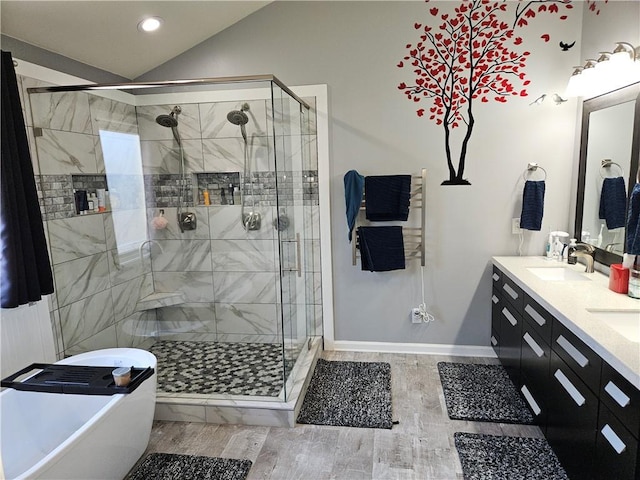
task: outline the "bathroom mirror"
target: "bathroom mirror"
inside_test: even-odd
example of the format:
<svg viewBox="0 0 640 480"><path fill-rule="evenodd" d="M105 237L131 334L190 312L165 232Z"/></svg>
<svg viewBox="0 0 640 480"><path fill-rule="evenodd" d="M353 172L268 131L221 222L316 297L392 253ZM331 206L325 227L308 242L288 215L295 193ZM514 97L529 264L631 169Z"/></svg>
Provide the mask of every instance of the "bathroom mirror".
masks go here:
<svg viewBox="0 0 640 480"><path fill-rule="evenodd" d="M585 101L583 107L575 230L575 235L578 240L592 245L596 248L595 261L607 265L621 262L625 244L625 235L626 207L629 194L635 183L640 153L640 82L632 85Z"/></svg>

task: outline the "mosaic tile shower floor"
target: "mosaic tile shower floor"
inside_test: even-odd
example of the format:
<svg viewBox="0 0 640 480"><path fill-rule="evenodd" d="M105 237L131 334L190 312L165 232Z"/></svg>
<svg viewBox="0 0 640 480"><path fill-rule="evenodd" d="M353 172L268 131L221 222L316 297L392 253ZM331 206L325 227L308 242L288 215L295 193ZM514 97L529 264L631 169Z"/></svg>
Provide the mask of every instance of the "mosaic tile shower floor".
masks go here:
<svg viewBox="0 0 640 480"><path fill-rule="evenodd" d="M158 392L167 393L196 394L218 394L264 396L279 396L283 386L282 357L282 344L196 342L192 341L158 341L148 350L157 357ZM287 375L293 366L295 356L287 353Z"/></svg>

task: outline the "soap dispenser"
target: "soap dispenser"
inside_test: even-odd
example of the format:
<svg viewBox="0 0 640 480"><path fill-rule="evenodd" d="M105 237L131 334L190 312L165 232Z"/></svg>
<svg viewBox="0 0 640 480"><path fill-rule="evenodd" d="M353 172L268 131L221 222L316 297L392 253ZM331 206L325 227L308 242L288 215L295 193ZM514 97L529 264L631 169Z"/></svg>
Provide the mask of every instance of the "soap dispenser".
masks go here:
<svg viewBox="0 0 640 480"><path fill-rule="evenodd" d="M571 237L570 242L568 247L567 262L568 264L572 264L572 265L577 263L577 257L575 254L577 247L577 239Z"/></svg>

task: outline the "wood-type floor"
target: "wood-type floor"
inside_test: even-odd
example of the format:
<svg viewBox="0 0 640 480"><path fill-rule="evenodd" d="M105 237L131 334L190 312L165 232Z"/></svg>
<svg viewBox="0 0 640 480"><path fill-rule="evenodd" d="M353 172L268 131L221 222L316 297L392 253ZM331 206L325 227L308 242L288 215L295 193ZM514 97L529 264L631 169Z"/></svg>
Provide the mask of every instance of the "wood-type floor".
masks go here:
<svg viewBox="0 0 640 480"><path fill-rule="evenodd" d="M448 416L437 369L438 361L478 363L498 363L497 359L469 357L432 356L426 355L345 352L324 352L321 357L327 360L342 360L388 362L391 366L393 420L400 422L390 430L323 426L297 424L295 428L260 427L160 421L154 422L148 452L178 453L252 460L253 465L247 479L300 480L414 479L449 480L463 479L462 472L452 435L458 431L500 435L543 437L539 427L532 426L451 420Z"/></svg>

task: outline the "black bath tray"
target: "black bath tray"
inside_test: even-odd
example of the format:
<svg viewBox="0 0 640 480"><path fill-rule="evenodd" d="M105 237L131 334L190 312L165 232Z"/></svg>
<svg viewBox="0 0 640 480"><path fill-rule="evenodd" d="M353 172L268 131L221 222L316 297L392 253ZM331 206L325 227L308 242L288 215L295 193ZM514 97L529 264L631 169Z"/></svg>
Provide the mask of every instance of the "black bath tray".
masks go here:
<svg viewBox="0 0 640 480"><path fill-rule="evenodd" d="M113 370L119 367L104 367L73 365L33 363L29 366L0 381L1 387L9 387L17 390L56 393L92 395L111 395L121 393L131 393L145 380L153 375L154 371L153 367L139 368L131 368L131 382L125 387L119 387L115 385L112 374ZM32 374L28 378L24 378L28 374ZM15 381L20 377L24 379Z"/></svg>

